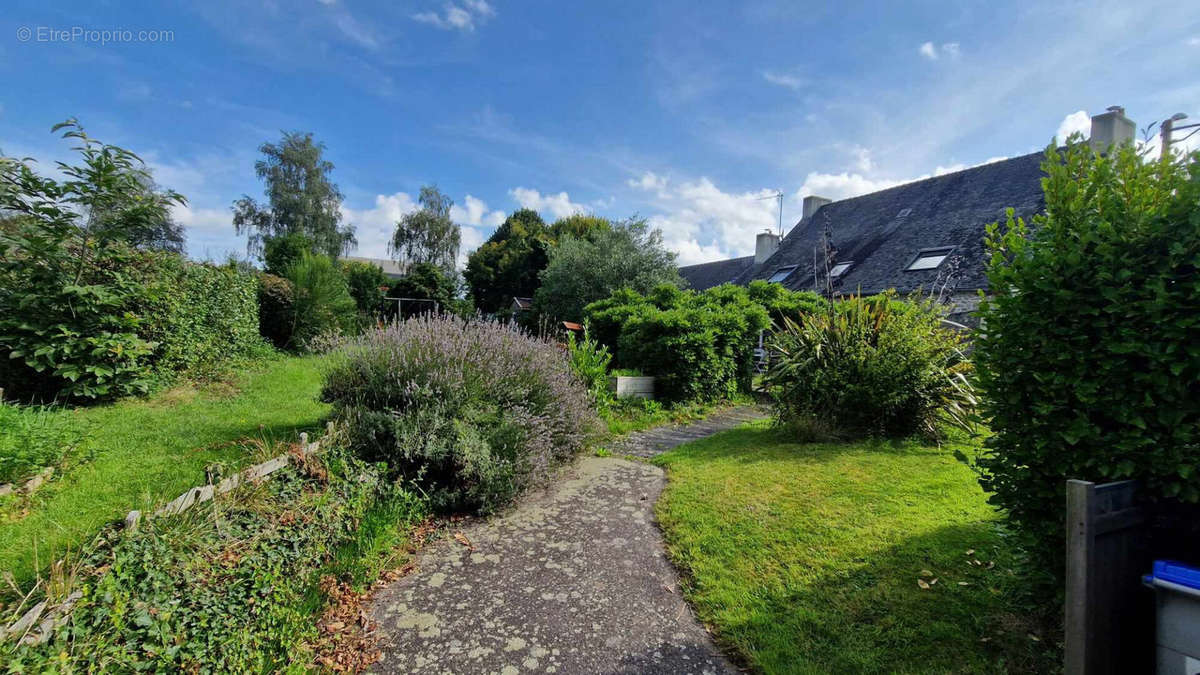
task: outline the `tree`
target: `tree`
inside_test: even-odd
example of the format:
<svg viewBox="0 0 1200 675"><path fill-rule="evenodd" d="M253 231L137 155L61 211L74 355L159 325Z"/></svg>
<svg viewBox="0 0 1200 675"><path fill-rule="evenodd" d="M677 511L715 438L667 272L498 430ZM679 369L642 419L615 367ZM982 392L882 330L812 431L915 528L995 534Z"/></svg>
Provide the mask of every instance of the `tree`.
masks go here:
<svg viewBox="0 0 1200 675"><path fill-rule="evenodd" d="M537 212L530 209L522 209L512 213L484 244L469 256L464 275L477 307L483 312L494 313L502 309L511 298L532 296L538 285L538 275L546 266L554 241L549 229Z"/></svg>
<svg viewBox="0 0 1200 675"><path fill-rule="evenodd" d="M438 266L448 275L454 276L461 239L460 227L450 219L450 212L453 202L448 196L440 192L436 186L425 186L420 189L419 201L421 208L417 211L407 214L398 222L389 246L389 251L394 259L408 267L420 263L428 263Z"/></svg>
<svg viewBox="0 0 1200 675"><path fill-rule="evenodd" d="M334 165L323 158L325 144L313 141L312 133L285 132L279 144L265 143L259 148L264 157L255 163L256 174L264 181L268 203L264 206L245 194L232 205L235 230L239 234L248 233L248 253L260 257L268 239L291 234L300 234L312 239L312 253L320 253L334 258L346 252L356 244L353 225L341 225L343 195L329 177Z"/></svg>
<svg viewBox="0 0 1200 675"><path fill-rule="evenodd" d="M595 229L586 237L579 238L567 233L552 252L547 267L540 275L541 285L535 295L535 310L544 315L563 320L580 321L586 304L609 296L615 290L626 287L644 295L661 284L683 286L675 264L675 254L663 247L661 231L650 228L644 219L631 219L620 223L613 223L609 230Z"/></svg>
<svg viewBox="0 0 1200 675"><path fill-rule="evenodd" d="M314 240L305 234L297 233L290 233L269 238L264 243L262 256L265 267L265 271L273 275L284 276L292 265L301 259L305 253L311 253L314 248Z"/></svg>
<svg viewBox="0 0 1200 675"><path fill-rule="evenodd" d="M388 283L388 279L380 266L372 263L350 260L342 260L339 266L348 286L350 294L354 299L360 313L370 318L382 308Z"/></svg>
<svg viewBox="0 0 1200 675"><path fill-rule="evenodd" d="M410 267L405 276L394 283L390 290L392 296L407 299L435 301L442 311L456 312L460 301L457 300L458 286L453 276L447 275L443 269L431 263L421 262Z"/></svg>

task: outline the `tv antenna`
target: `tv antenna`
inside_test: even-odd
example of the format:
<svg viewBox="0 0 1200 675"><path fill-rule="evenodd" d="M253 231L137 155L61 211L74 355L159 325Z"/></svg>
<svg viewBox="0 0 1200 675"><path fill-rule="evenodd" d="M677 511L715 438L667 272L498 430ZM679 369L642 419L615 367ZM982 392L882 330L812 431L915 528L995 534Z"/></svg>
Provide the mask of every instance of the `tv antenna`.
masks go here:
<svg viewBox="0 0 1200 675"><path fill-rule="evenodd" d="M774 199L778 200L778 232L781 239L783 235L782 226L782 212L784 196L783 192L778 190L773 194L771 194L761 197L755 199L758 200Z"/></svg>

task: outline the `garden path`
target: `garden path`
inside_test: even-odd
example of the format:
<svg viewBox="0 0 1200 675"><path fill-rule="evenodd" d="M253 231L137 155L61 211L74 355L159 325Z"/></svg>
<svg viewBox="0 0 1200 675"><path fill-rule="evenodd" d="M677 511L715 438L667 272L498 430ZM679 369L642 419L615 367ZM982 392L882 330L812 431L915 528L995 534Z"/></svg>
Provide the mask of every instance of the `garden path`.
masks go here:
<svg viewBox="0 0 1200 675"><path fill-rule="evenodd" d="M377 592L371 615L378 624L382 657L373 670L388 673L428 672L479 673L735 673L739 671L720 654L681 596L677 573L665 556L662 536L655 523L653 507L666 482L663 470L647 463L613 458L585 457L568 467L549 488L532 493L503 515L466 523L455 538L448 534L418 555L416 571ZM629 435L619 452L648 456L762 416L756 408L726 410L696 424L655 429Z"/></svg>

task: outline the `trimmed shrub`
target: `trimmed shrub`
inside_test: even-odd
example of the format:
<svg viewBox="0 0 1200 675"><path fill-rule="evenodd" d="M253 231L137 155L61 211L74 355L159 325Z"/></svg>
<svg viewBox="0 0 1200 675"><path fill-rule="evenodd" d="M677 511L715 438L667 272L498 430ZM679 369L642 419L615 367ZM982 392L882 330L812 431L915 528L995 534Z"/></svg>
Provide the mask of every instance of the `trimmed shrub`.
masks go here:
<svg viewBox="0 0 1200 675"><path fill-rule="evenodd" d="M656 377L656 396L668 402L719 400L750 389L753 372L753 353L759 333L769 327L769 319L764 307L751 301L746 289L727 284L699 293L664 284L645 296L627 289L613 293L610 297L586 307L589 323L595 326L598 338L616 345L616 366L623 368L633 368Z"/></svg>
<svg viewBox="0 0 1200 675"><path fill-rule="evenodd" d="M973 400L966 378L970 366L960 349L961 335L940 325L944 309L928 301L899 302L892 293L867 298L853 296L833 305L829 310L801 315L799 322L788 319L771 340L772 359L765 381L773 397L777 422L803 436L833 436L856 437L871 435L902 437L918 432L935 433L937 421L946 413L953 419L964 420Z"/></svg>
<svg viewBox="0 0 1200 675"><path fill-rule="evenodd" d="M264 345L260 336L256 277L230 265L220 266L192 263L177 255L159 253L149 258L151 264L142 269L144 288L160 286L137 311L145 320L138 335L156 344L151 359L159 375L169 379L176 372L208 369L230 359L249 354Z"/></svg>
<svg viewBox="0 0 1200 675"><path fill-rule="evenodd" d="M1043 164L1046 211L1029 226L1009 215L1005 228L995 224L988 229L990 295L978 309L984 327L974 346L985 409L994 432L979 463L993 503L1005 510L1041 567L1060 579L1063 567L1064 493L1067 478L1103 482L1134 478L1141 482L1140 495L1174 509L1200 502L1200 342L1200 155L1176 162L1145 162L1128 146L1099 157L1084 143L1072 143L1064 152L1049 147Z"/></svg>
<svg viewBox="0 0 1200 675"><path fill-rule="evenodd" d="M386 461L397 475L418 484L439 510L487 513L505 504L533 482L545 476L552 466L578 453L594 421L586 389L573 374L567 356L558 346L507 325L476 319L425 315L370 331L340 354L327 376L321 399L334 405L333 417L347 428L352 446L364 459Z"/></svg>
<svg viewBox="0 0 1200 675"><path fill-rule="evenodd" d="M308 349L313 340L324 334L349 332L355 327L356 305L349 292L345 279L328 256L304 253L299 261L288 268L287 277L293 288L293 302L292 325L289 347L300 350Z"/></svg>
<svg viewBox="0 0 1200 675"><path fill-rule="evenodd" d="M259 312L259 332L276 347L283 350L291 341L294 312L294 289L289 279L265 273L259 276L258 294Z"/></svg>

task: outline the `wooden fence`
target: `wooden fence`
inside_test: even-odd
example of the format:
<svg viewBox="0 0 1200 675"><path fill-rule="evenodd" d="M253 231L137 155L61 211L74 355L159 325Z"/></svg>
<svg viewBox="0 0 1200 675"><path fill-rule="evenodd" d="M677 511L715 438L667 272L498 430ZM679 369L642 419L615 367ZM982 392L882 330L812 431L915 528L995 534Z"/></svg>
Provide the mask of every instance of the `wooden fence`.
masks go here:
<svg viewBox="0 0 1200 675"><path fill-rule="evenodd" d="M1135 504L1137 484L1134 480L1099 485L1079 479L1067 482L1065 644L1065 671L1068 675L1153 672L1154 662L1154 596L1141 585L1141 575L1150 571L1151 563L1146 511Z"/></svg>

